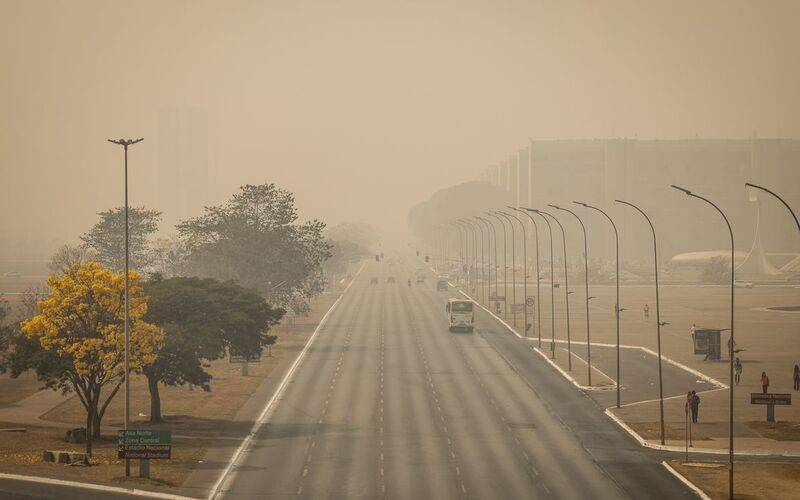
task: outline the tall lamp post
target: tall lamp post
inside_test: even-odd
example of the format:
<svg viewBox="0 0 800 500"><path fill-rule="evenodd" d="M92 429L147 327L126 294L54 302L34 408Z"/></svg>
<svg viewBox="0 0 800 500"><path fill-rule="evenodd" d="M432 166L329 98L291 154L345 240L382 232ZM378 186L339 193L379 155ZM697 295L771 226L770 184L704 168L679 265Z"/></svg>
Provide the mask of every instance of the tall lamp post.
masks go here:
<svg viewBox="0 0 800 500"><path fill-rule="evenodd" d="M663 395L662 357L661 350L661 329L662 323L660 319L660 307L658 277L658 260L656 232L650 218L637 206L629 202L617 199L615 202L630 206L639 212L645 218L651 229L653 238L654 260L655 282L656 311L657 327L658 372L659 382L660 429L660 441L663 446L665 443L664 402Z"/></svg>
<svg viewBox="0 0 800 500"><path fill-rule="evenodd" d="M553 205L550 205L555 208L572 214L578 221L582 229L584 242L585 283L585 297L586 319L587 345L587 353L588 385L591 386L592 382L591 348L589 310L589 302L590 298L589 294L588 275L588 245L586 229L584 224L580 218L576 213L569 209Z"/></svg>
<svg viewBox="0 0 800 500"><path fill-rule="evenodd" d="M470 290L475 291L477 290L476 273L477 275L477 234L474 227L469 219L460 219L463 224L472 232L473 242L473 257L472 268L473 272L470 273L471 281L472 282Z"/></svg>
<svg viewBox="0 0 800 500"><path fill-rule="evenodd" d="M551 290L551 347L550 345L551 353L551 358L555 360L555 326L554 303L554 272L553 249L553 243L552 226L548 218L543 215L539 210L523 207L527 211L537 213L544 220L548 227L550 247L549 248Z"/></svg>
<svg viewBox="0 0 800 500"><path fill-rule="evenodd" d="M493 217L499 221L501 226L503 230L503 248L504 252L503 256L504 270L503 277L504 275L504 295L503 299L504 305L504 316L506 320L508 316L507 283L507 272L508 268L507 263L507 245L506 247L507 236L504 223L500 217L496 215L492 212L487 212L487 216Z"/></svg>
<svg viewBox="0 0 800 500"><path fill-rule="evenodd" d="M488 305L488 298L491 294L491 285L492 281L491 276L491 265L492 243L492 237L490 228L491 224L483 218L479 216L473 216L476 220L484 224L486 229L487 247L486 268L489 270L484 279L484 303ZM488 294L486 293L485 288L487 285L488 281Z"/></svg>
<svg viewBox="0 0 800 500"><path fill-rule="evenodd" d="M539 255L539 249L538 226L534 218L530 213L518 208L512 207L508 207L527 216L530 220L534 229L536 256L536 280L537 292L536 299L537 313L536 311L537 319L538 347L541 348L541 316L540 303L541 305L540 282Z"/></svg>
<svg viewBox="0 0 800 500"><path fill-rule="evenodd" d="M729 498L732 500L734 496L733 472L734 462L734 436L733 432L734 396L734 350L735 346L734 337L734 320L735 260L734 262L735 252L734 237L731 225L726 215L715 203L704 197L696 194L688 190L675 185L670 185L675 189L681 191L687 195L703 201L712 206L722 217L726 224L729 231L731 248L730 291L730 350L729 374L730 378L729 385Z"/></svg>
<svg viewBox="0 0 800 500"><path fill-rule="evenodd" d="M130 345L129 296L129 218L128 195L128 150L129 146L143 141L143 138L136 139L109 139L107 141L124 147L124 218L125 222L124 233L124 274L124 368L125 372L124 385L124 430L128 430L130 422L130 387L129 383L130 365L130 358L129 351ZM125 459L125 476L130 477L130 459Z"/></svg>
<svg viewBox="0 0 800 500"><path fill-rule="evenodd" d="M611 224L614 231L615 239L615 258L616 298L615 308L616 330L616 406L620 409L620 317L620 311L621 313L620 302L619 275L619 238L616 225L613 220L606 212L599 208L579 201L574 201L573 203L592 209L602 214Z"/></svg>
<svg viewBox="0 0 800 500"><path fill-rule="evenodd" d="M550 213L540 210L541 213L553 219L557 224L561 230L562 238L564 263L565 291L566 323L568 355L568 369L570 372L572 368L571 349L570 313L569 306L569 297L570 293L568 283L568 268L567 253L565 231L562 224L560 222L555 216Z"/></svg>
<svg viewBox="0 0 800 500"><path fill-rule="evenodd" d="M493 238L493 249L490 253L490 255L493 251L494 257L493 265L490 258L490 267L493 266L494 272L495 296L497 296L498 290L498 278L497 273L498 269L497 256L497 236L496 232L495 227L492 222L482 217L477 217L481 220L491 229L491 233ZM490 286L491 284L491 272L489 273L490 281ZM490 287L490 293L491 291L491 286Z"/></svg>
<svg viewBox="0 0 800 500"><path fill-rule="evenodd" d="M511 268L512 274L512 314L514 327L516 327L516 312L514 307L516 303L516 288L515 265L515 231L511 220L503 211L495 211L494 213L508 222L510 228L512 248L512 264Z"/></svg>
<svg viewBox="0 0 800 500"><path fill-rule="evenodd" d="M482 292L483 302L486 303L486 284L485 261L484 236L483 226L476 221L471 221L478 228L480 233L481 246L481 267L480 265L481 273L481 288Z"/></svg>
<svg viewBox="0 0 800 500"><path fill-rule="evenodd" d="M527 299L527 271L528 267L527 260L527 235L524 224L521 219L514 215L501 211L500 213L517 221L520 225L522 229L523 253L523 316L524 324L523 322L524 336L528 337L528 326ZM507 207L513 210L513 207Z"/></svg>
<svg viewBox="0 0 800 500"><path fill-rule="evenodd" d="M463 237L461 229L462 229L460 225L457 222L453 221L448 223L457 230L459 238L459 254L462 266L462 270L464 265L463 242Z"/></svg>

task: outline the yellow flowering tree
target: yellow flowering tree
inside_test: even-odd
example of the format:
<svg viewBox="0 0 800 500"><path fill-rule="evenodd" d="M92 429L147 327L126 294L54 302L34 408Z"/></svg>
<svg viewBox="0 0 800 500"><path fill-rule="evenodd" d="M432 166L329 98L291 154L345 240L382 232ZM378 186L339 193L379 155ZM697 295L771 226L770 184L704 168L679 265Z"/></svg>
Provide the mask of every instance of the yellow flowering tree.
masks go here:
<svg viewBox="0 0 800 500"><path fill-rule="evenodd" d="M12 362L12 375L22 369L35 368L39 379L45 381L47 386L67 392L74 390L87 412L87 453L91 454L91 437L99 437L101 420L110 402L119 390L124 378L124 273L117 274L95 262L71 266L59 275L51 275L48 280L50 295L37 303L40 313L22 324L23 338L15 350L16 363ZM129 277L129 311L131 336L129 348L131 369L137 371L153 362L164 341L164 334L158 327L141 320L147 310L147 299L141 290L139 274L131 270Z"/></svg>

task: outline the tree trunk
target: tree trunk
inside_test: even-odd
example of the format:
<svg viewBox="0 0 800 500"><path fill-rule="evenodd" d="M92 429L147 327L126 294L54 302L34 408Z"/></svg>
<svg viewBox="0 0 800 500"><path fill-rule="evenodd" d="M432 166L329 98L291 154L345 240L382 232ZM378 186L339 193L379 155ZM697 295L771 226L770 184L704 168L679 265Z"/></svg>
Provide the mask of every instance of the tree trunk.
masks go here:
<svg viewBox="0 0 800 500"><path fill-rule="evenodd" d="M99 412L95 412L93 418L92 433L92 437L100 439L101 435L101 423L102 417Z"/></svg>
<svg viewBox="0 0 800 500"><path fill-rule="evenodd" d="M87 409L86 428L86 453L87 457L92 457L92 450L93 418L93 406L89 405Z"/></svg>
<svg viewBox="0 0 800 500"><path fill-rule="evenodd" d="M161 404L157 377L147 375L147 376L151 402L150 417L150 423L156 423L163 422L161 411Z"/></svg>

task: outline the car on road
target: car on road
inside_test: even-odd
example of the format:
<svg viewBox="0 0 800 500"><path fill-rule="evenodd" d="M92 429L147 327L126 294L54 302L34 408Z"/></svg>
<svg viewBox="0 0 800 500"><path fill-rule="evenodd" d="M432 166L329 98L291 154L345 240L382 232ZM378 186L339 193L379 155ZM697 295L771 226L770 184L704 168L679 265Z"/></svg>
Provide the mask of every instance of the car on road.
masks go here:
<svg viewBox="0 0 800 500"><path fill-rule="evenodd" d="M738 280L734 281L734 286L738 288L753 288L754 286L752 282L750 282Z"/></svg>
<svg viewBox="0 0 800 500"><path fill-rule="evenodd" d="M4 275L3 276L8 278L11 277L20 277L21 275L21 273L17 271L11 271L4 273Z"/></svg>
<svg viewBox="0 0 800 500"><path fill-rule="evenodd" d="M391 276L387 278L387 283L396 283L396 280L394 276Z"/></svg>
<svg viewBox="0 0 800 500"><path fill-rule="evenodd" d="M437 291L448 291L449 287L448 282L446 279L440 279L437 281L437 285L436 287Z"/></svg>
<svg viewBox="0 0 800 500"><path fill-rule="evenodd" d="M370 284L378 284L379 281L377 277L372 277L370 280Z"/></svg>
<svg viewBox="0 0 800 500"><path fill-rule="evenodd" d="M456 331L463 331L472 332L474 327L474 305L471 300L457 299L449 299L446 306L446 310L449 322L449 329L451 332Z"/></svg>
<svg viewBox="0 0 800 500"><path fill-rule="evenodd" d="M415 281L417 283L423 283L425 282L425 278L424 275L417 275Z"/></svg>

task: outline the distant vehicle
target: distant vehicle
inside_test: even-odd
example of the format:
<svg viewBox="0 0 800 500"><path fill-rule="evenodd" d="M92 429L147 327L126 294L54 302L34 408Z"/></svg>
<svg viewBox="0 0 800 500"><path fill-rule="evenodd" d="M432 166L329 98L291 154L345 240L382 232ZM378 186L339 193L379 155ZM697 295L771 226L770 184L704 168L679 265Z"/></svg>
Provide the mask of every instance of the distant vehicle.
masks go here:
<svg viewBox="0 0 800 500"><path fill-rule="evenodd" d="M425 281L425 279L424 275L417 275L416 278L416 283L424 283Z"/></svg>
<svg viewBox="0 0 800 500"><path fill-rule="evenodd" d="M387 283L395 283L396 281L394 276L391 276L387 278Z"/></svg>
<svg viewBox="0 0 800 500"><path fill-rule="evenodd" d="M378 284L378 282L379 282L377 277L372 277L370 280L370 284Z"/></svg>
<svg viewBox="0 0 800 500"><path fill-rule="evenodd" d="M744 288L753 288L754 284L752 282L740 281L734 281L734 285L735 287Z"/></svg>
<svg viewBox="0 0 800 500"><path fill-rule="evenodd" d="M440 279L437 281L437 285L436 287L437 291L447 291L449 288L448 281L445 279Z"/></svg>
<svg viewBox="0 0 800 500"><path fill-rule="evenodd" d="M5 273L4 272L4 277L20 277L21 275L21 273L17 271L10 271Z"/></svg>
<svg viewBox="0 0 800 500"><path fill-rule="evenodd" d="M449 299L446 307L446 311L448 315L449 325L450 332L459 330L472 332L474 327L474 317L473 302L469 300L457 299Z"/></svg>

